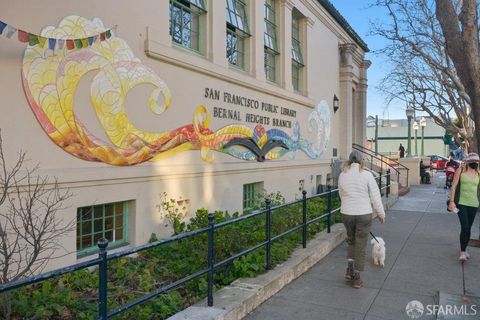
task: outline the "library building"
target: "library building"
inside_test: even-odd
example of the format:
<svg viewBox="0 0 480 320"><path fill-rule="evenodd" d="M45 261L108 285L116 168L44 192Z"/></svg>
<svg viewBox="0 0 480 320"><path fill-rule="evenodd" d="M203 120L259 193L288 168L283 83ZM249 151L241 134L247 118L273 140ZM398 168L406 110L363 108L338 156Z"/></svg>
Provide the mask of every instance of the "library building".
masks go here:
<svg viewBox="0 0 480 320"><path fill-rule="evenodd" d="M200 207L212 211L244 212L253 209L258 192L281 193L287 202L302 198L303 189L310 195L335 182L331 175L337 162L347 157L353 143L365 145L367 73L370 61L364 59L369 47L328 0L171 0L134 2L125 0L43 1L7 0L0 12L0 80L2 98L0 123L2 148L7 169L13 167L21 153L26 153L22 168L36 169L36 174L49 179L44 188L70 194L56 209L59 224L73 224L62 233L60 259L53 260L47 269L57 268L88 259L98 252L97 241L102 237L109 239L109 249L118 250L147 243L153 232L160 238L170 236L169 211L186 222Z"/></svg>

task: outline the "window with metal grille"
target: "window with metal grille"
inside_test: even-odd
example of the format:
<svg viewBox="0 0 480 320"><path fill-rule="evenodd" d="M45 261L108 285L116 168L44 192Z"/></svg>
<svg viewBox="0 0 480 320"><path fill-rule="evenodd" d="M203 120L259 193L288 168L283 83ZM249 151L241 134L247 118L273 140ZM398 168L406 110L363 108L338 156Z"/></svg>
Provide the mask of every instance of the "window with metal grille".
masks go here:
<svg viewBox="0 0 480 320"><path fill-rule="evenodd" d="M255 204L255 198L257 194L263 190L263 182L255 182L257 183L244 184L243 187L243 209L245 210L249 210L253 208Z"/></svg>
<svg viewBox="0 0 480 320"><path fill-rule="evenodd" d="M304 66L304 62L302 52L301 31L301 17L298 12L293 11L292 14L292 81L293 87L295 91L300 91L302 86L302 74Z"/></svg>
<svg viewBox="0 0 480 320"><path fill-rule="evenodd" d="M245 68L245 62L246 58L245 45L246 38L250 37L248 26L248 19L246 13L246 3L241 0L227 0L226 17L227 36L226 39L226 55L228 60L231 65L241 68Z"/></svg>
<svg viewBox="0 0 480 320"><path fill-rule="evenodd" d="M82 207L77 209L77 235L76 239L77 255L81 256L98 251L97 243L99 239L106 238L109 242L109 248L110 248L126 243L128 202L117 202L113 203Z"/></svg>
<svg viewBox="0 0 480 320"><path fill-rule="evenodd" d="M276 82L276 69L277 57L279 54L277 39L277 28L276 21L275 4L275 0L265 0L264 5L264 61L265 75L267 80L274 82Z"/></svg>
<svg viewBox="0 0 480 320"><path fill-rule="evenodd" d="M206 13L206 8L204 4L204 0L170 0L170 34L174 43L178 44L186 48L191 49L196 51L200 51L202 38L202 15Z"/></svg>

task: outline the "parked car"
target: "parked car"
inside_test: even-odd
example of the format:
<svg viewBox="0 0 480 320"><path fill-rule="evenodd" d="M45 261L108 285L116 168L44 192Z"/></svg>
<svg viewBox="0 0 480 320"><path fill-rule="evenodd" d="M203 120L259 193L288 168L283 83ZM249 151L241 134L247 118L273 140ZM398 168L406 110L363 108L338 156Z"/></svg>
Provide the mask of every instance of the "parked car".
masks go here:
<svg viewBox="0 0 480 320"><path fill-rule="evenodd" d="M435 155L430 155L427 157L430 157L430 166L431 170L445 170L446 166L446 164L449 160L449 159L443 156Z"/></svg>

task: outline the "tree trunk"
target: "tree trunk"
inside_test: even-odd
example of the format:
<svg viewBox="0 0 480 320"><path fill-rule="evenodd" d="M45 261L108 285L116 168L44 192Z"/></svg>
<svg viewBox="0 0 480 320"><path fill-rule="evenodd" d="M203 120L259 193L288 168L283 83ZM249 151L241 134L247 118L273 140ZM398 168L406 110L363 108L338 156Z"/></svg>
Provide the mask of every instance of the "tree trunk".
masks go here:
<svg viewBox="0 0 480 320"><path fill-rule="evenodd" d="M454 63L456 71L470 98L471 113L475 124L476 143L468 148L475 152L479 150L480 134L480 63L478 25L477 6L478 4L476 0L463 0L460 14L458 14L451 0L436 0L436 15L441 27L445 40L448 55Z"/></svg>
<svg viewBox="0 0 480 320"><path fill-rule="evenodd" d="M472 98L472 109L475 126L475 132L473 136L471 144L469 150L469 152L473 152L478 153L480 149L480 144L479 146L480 138L480 109L479 102L480 104L480 99L477 99L477 97L480 98L480 94L476 97Z"/></svg>

